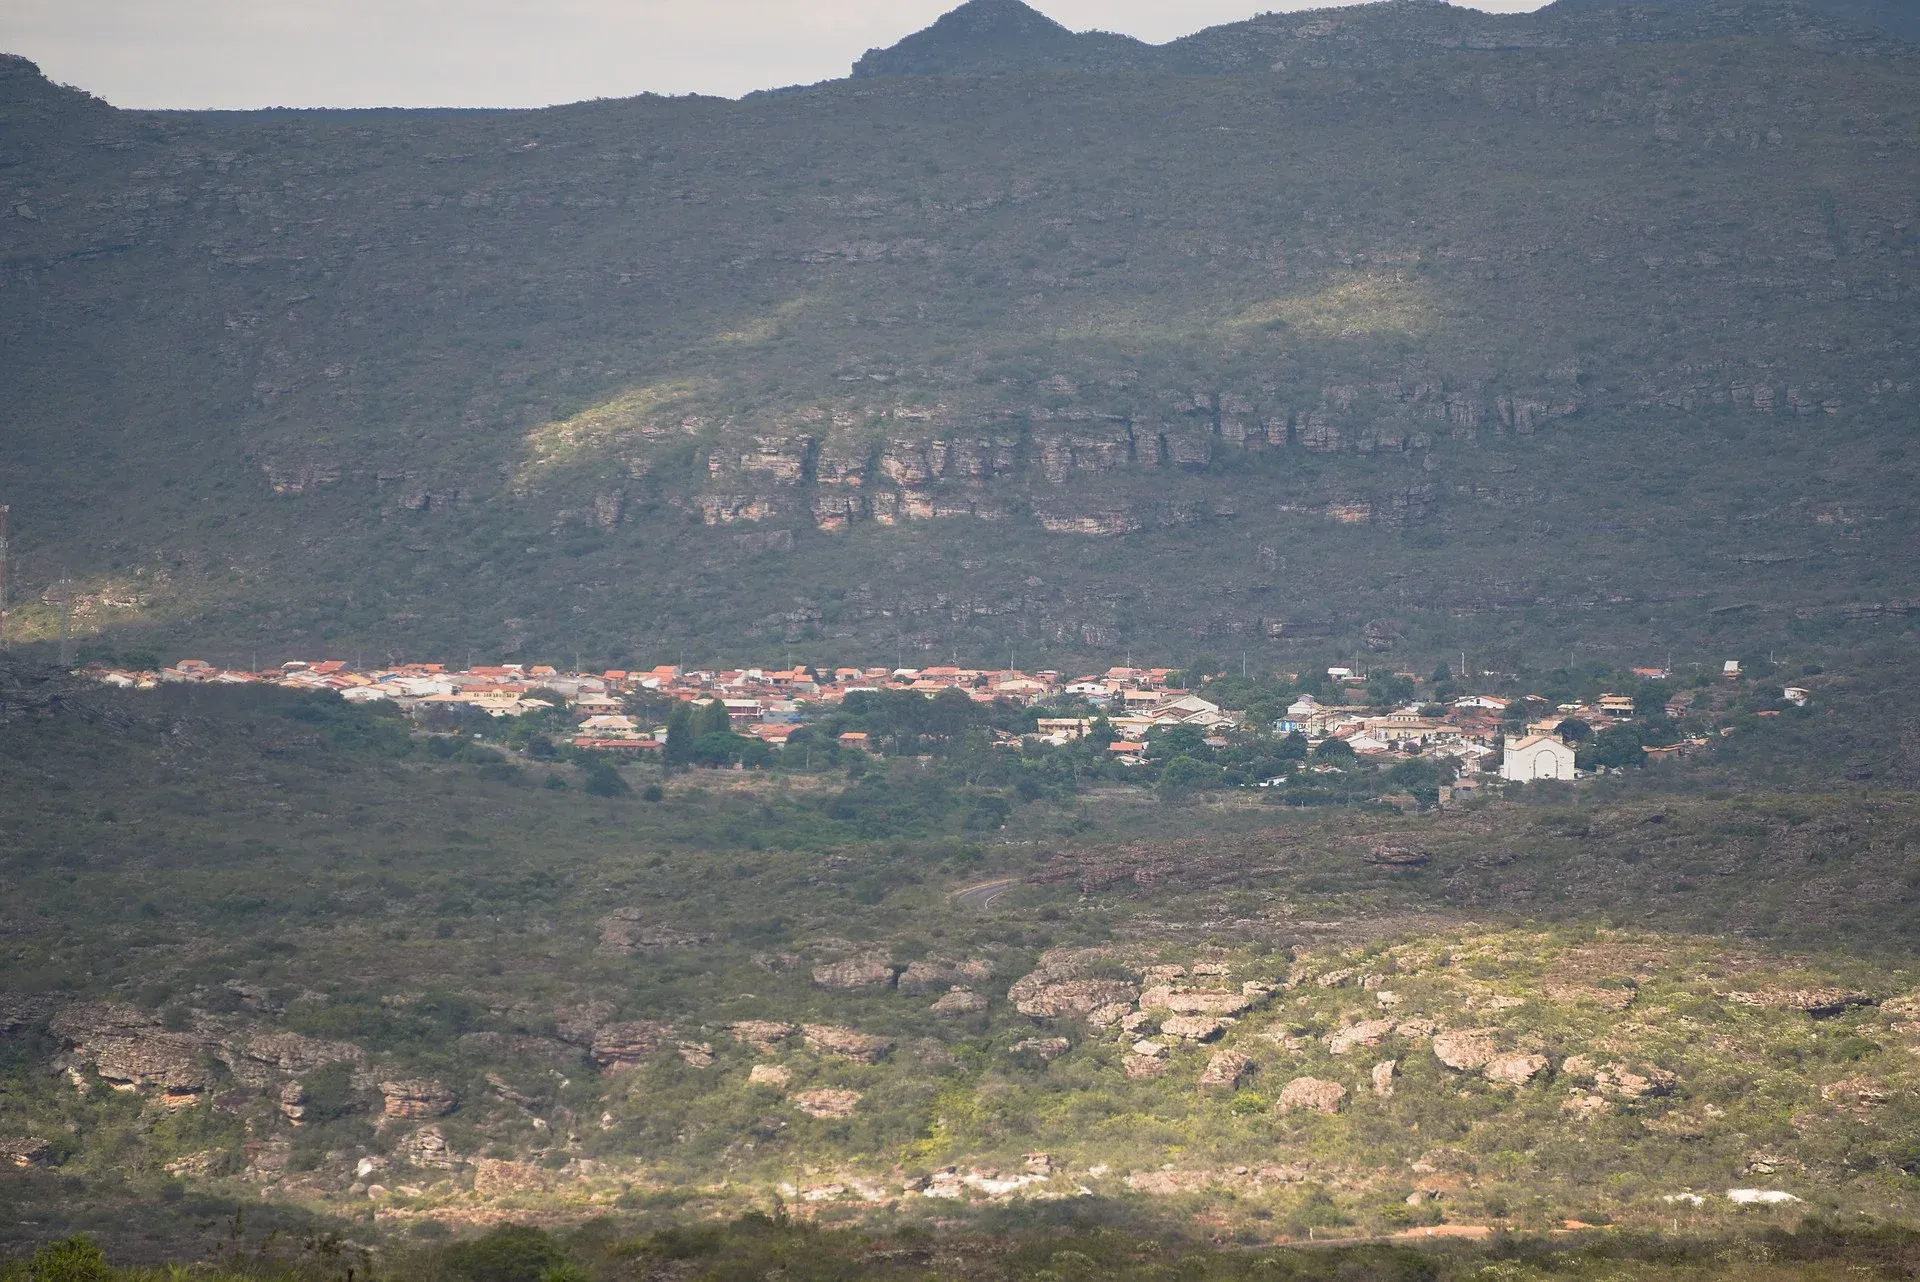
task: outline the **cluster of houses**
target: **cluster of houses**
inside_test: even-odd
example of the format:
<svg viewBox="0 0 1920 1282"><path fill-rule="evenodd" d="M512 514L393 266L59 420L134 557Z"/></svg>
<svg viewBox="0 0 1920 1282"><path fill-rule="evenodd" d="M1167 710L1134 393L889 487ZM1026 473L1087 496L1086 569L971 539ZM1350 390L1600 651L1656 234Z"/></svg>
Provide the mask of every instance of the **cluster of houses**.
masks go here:
<svg viewBox="0 0 1920 1282"><path fill-rule="evenodd" d="M442 664L410 664L362 672L341 661L292 661L265 672L231 670L187 658L159 672L102 671L98 678L111 685L144 689L167 683L254 684L335 692L350 702L384 701L410 713L461 707L500 717L560 709L574 721L574 744L580 748L641 754L662 748L665 730L627 712L632 695L723 705L734 731L779 746L801 725L858 692L909 691L931 697L953 689L982 704L1005 700L1028 706L1080 700L1096 711L1091 715L1040 717L1030 735L1000 737L1010 747L1029 742L1063 746L1090 736L1103 721L1114 736L1106 748L1117 760L1144 760L1155 732L1182 725L1200 731L1203 741L1224 748L1248 717L1170 684L1174 669L1121 667L1074 678L1055 671L981 670L952 667L694 670L671 666L592 673L564 672L547 665L508 664L454 669ZM1495 773L1509 781L1576 778L1573 754L1558 730L1569 717L1601 730L1634 718L1633 698L1606 694L1591 704L1553 704L1541 697L1467 696L1446 706L1413 704L1394 709L1326 701L1305 694L1265 729L1276 735L1299 734L1313 744L1339 739L1360 759L1452 759L1463 777ZM1363 697L1366 675L1339 668L1328 670L1331 688ZM846 748L872 748L860 732L840 736ZM1688 696L1682 693L1667 705L1670 715L1684 713ZM1635 670L1638 677L1665 678L1663 670ZM1509 733L1516 720L1526 725L1523 737Z"/></svg>

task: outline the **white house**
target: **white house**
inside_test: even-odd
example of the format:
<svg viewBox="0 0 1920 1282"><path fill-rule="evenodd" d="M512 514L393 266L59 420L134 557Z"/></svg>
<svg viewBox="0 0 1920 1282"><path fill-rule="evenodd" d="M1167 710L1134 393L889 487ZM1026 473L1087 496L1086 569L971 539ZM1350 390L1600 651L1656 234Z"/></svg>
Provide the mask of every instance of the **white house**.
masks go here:
<svg viewBox="0 0 1920 1282"><path fill-rule="evenodd" d="M1573 780L1576 776L1574 751L1552 735L1534 735L1507 745L1500 778L1509 781L1527 781L1540 779Z"/></svg>

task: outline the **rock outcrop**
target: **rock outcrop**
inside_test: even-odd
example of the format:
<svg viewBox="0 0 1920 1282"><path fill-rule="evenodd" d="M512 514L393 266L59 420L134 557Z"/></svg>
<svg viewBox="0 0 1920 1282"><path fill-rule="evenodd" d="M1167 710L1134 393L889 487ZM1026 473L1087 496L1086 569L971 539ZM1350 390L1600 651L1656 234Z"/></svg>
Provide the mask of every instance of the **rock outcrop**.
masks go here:
<svg viewBox="0 0 1920 1282"><path fill-rule="evenodd" d="M985 1012L989 1006L987 998L966 988L954 987L929 1007L931 1012L944 1018L961 1018Z"/></svg>
<svg viewBox="0 0 1920 1282"><path fill-rule="evenodd" d="M780 1022L760 1020L735 1021L728 1028L736 1038L763 1054L771 1054L783 1043L792 1038L799 1030L797 1025Z"/></svg>
<svg viewBox="0 0 1920 1282"><path fill-rule="evenodd" d="M812 980L816 986L832 990L853 991L886 989L894 985L897 973L889 962L879 957L867 956L823 964L812 968Z"/></svg>
<svg viewBox="0 0 1920 1282"><path fill-rule="evenodd" d="M1224 1025L1217 1019L1205 1016L1175 1015L1161 1021L1160 1029L1163 1035L1184 1041L1205 1042L1219 1037L1224 1031Z"/></svg>
<svg viewBox="0 0 1920 1282"><path fill-rule="evenodd" d="M1016 1043L1011 1049L1011 1054L1017 1057L1029 1059L1043 1064L1067 1054L1071 1049L1071 1042L1068 1038L1055 1037L1051 1038L1028 1038Z"/></svg>
<svg viewBox="0 0 1920 1282"><path fill-rule="evenodd" d="M791 1072L785 1066L761 1064L751 1067L748 1080L752 1084L769 1086L775 1089L784 1090L791 1082Z"/></svg>
<svg viewBox="0 0 1920 1282"><path fill-rule="evenodd" d="M1289 1082L1281 1091L1276 1103L1281 1111L1309 1111L1330 1115L1340 1112L1348 1096L1348 1090L1338 1083L1313 1077L1300 1077Z"/></svg>
<svg viewBox="0 0 1920 1282"><path fill-rule="evenodd" d="M1185 1015L1238 1015L1255 1006L1259 994L1242 991L1200 989L1168 985L1159 985L1148 988L1139 995L1139 1003L1143 1009L1162 1009Z"/></svg>
<svg viewBox="0 0 1920 1282"><path fill-rule="evenodd" d="M651 920L645 909L626 907L614 911L599 923L601 942L599 951L605 956L629 956L639 954L653 954L703 947L713 942L712 933L692 930L685 927Z"/></svg>
<svg viewBox="0 0 1920 1282"><path fill-rule="evenodd" d="M1216 1090L1229 1091L1236 1090L1252 1072L1253 1062L1246 1054L1232 1050L1219 1050L1211 1057L1198 1082L1200 1089L1208 1091Z"/></svg>
<svg viewBox="0 0 1920 1282"><path fill-rule="evenodd" d="M1435 1056L1446 1066L1457 1071L1470 1071L1482 1069L1499 1053L1495 1029L1468 1029L1464 1030L1451 1030L1435 1034L1432 1045Z"/></svg>
<svg viewBox="0 0 1920 1282"><path fill-rule="evenodd" d="M1378 1098L1390 1098L1395 1092L1395 1079L1398 1073L1398 1062L1394 1060L1386 1060L1375 1065L1371 1071L1370 1078L1372 1093Z"/></svg>
<svg viewBox="0 0 1920 1282"><path fill-rule="evenodd" d="M393 1120L428 1120L444 1116L454 1111L457 1103L454 1091L434 1079L413 1078L381 1082L379 1088L384 1099L384 1117Z"/></svg>
<svg viewBox="0 0 1920 1282"><path fill-rule="evenodd" d="M819 1119L838 1119L852 1116L862 1097L861 1093L849 1090L835 1089L820 1089L795 1093L789 1100L796 1108L810 1116Z"/></svg>
<svg viewBox="0 0 1920 1282"><path fill-rule="evenodd" d="M350 1042L314 1038L291 1032L266 1032L231 1037L221 1042L213 1051L241 1083L263 1089L280 1077L301 1077L333 1064L346 1064L363 1071L366 1065L366 1051Z"/></svg>
<svg viewBox="0 0 1920 1282"><path fill-rule="evenodd" d="M1359 1048L1374 1048L1395 1030L1395 1021L1387 1019L1365 1021L1345 1027L1328 1037L1327 1042L1329 1053L1336 1056L1344 1056Z"/></svg>
<svg viewBox="0 0 1920 1282"><path fill-rule="evenodd" d="M462 1164L451 1148L444 1133L437 1127L429 1126L418 1129L407 1136L397 1145L393 1155L396 1160L424 1169L452 1170Z"/></svg>
<svg viewBox="0 0 1920 1282"><path fill-rule="evenodd" d="M1139 998L1139 988L1129 981L1109 979L1079 979L1051 982L1041 979L1037 973L1016 982L1009 990L1008 996L1020 1013L1035 1018L1083 1017L1098 1009L1117 1004L1130 1005Z"/></svg>
<svg viewBox="0 0 1920 1282"><path fill-rule="evenodd" d="M1832 987L1818 987L1805 989L1772 988L1751 992L1731 992L1726 994L1727 1000L1740 1005L1800 1012L1817 1017L1831 1017L1842 1013L1850 1008L1875 1004L1869 994Z"/></svg>
<svg viewBox="0 0 1920 1282"><path fill-rule="evenodd" d="M939 991L955 987L971 987L989 980L995 971L991 961L977 960L950 962L934 959L927 959L910 963L898 978L898 988L903 993L917 995Z"/></svg>
<svg viewBox="0 0 1920 1282"><path fill-rule="evenodd" d="M803 1040L809 1048L822 1053L841 1056L862 1064L875 1064L884 1059L893 1048L893 1043L888 1039L840 1026L807 1024L802 1026Z"/></svg>
<svg viewBox="0 0 1920 1282"><path fill-rule="evenodd" d="M1549 1062L1546 1056L1535 1053L1514 1052L1496 1055L1485 1064L1482 1070L1483 1074L1489 1081L1499 1084L1515 1086L1524 1085L1547 1070Z"/></svg>
<svg viewBox="0 0 1920 1282"><path fill-rule="evenodd" d="M200 1057L211 1048L207 1040L195 1034L168 1030L134 1007L109 1003L91 1003L65 1008L51 1020L52 1031L71 1045L77 1058L115 1088L131 1090L156 1086L167 1101L178 1104L192 1101L205 1091L208 1078Z"/></svg>
<svg viewBox="0 0 1920 1282"><path fill-rule="evenodd" d="M653 1021L636 1021L606 1026L596 1031L591 1044L590 1054L594 1062L607 1071L617 1072L634 1068L655 1056L672 1040L672 1030L669 1025Z"/></svg>
<svg viewBox="0 0 1920 1282"><path fill-rule="evenodd" d="M0 1165L23 1169L53 1164L55 1151L53 1145L46 1140L30 1136L0 1136Z"/></svg>

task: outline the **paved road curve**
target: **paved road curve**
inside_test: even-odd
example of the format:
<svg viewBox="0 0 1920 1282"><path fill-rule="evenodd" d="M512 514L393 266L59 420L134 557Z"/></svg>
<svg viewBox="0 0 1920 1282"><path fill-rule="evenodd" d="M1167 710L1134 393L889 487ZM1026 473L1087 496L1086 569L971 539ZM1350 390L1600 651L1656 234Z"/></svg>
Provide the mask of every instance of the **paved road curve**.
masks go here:
<svg viewBox="0 0 1920 1282"><path fill-rule="evenodd" d="M991 909L1017 884L1016 879L1009 878L990 881L956 891L953 897L961 905L984 911Z"/></svg>

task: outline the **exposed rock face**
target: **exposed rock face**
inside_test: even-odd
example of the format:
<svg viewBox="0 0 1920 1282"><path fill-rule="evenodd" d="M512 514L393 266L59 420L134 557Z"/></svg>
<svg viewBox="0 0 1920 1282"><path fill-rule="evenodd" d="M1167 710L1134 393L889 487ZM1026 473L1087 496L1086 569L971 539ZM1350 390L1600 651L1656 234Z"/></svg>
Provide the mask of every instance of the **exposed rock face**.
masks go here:
<svg viewBox="0 0 1920 1282"><path fill-rule="evenodd" d="M1166 1036L1188 1041L1205 1042L1220 1036L1225 1029L1219 1020L1207 1016L1175 1015L1161 1021L1161 1032Z"/></svg>
<svg viewBox="0 0 1920 1282"><path fill-rule="evenodd" d="M1093 1009L1085 1017L1088 1025L1095 1029L1107 1029L1122 1025L1131 1018L1141 1018L1130 1003L1113 1003Z"/></svg>
<svg viewBox="0 0 1920 1282"><path fill-rule="evenodd" d="M711 1067L716 1062L711 1044L684 1041L677 1044L676 1050L681 1060L691 1067L702 1069Z"/></svg>
<svg viewBox="0 0 1920 1282"><path fill-rule="evenodd" d="M52 1164L55 1150L48 1141L30 1136L0 1136L0 1166L9 1166L22 1169Z"/></svg>
<svg viewBox="0 0 1920 1282"><path fill-rule="evenodd" d="M859 1092L835 1089L820 1089L796 1093L790 1099L796 1108L810 1116L821 1119L845 1118L852 1116L862 1097Z"/></svg>
<svg viewBox="0 0 1920 1282"><path fill-rule="evenodd" d="M1376 1047L1394 1030L1395 1022L1387 1018L1362 1022L1346 1027L1331 1035L1327 1040L1329 1052L1337 1057L1351 1053L1355 1049Z"/></svg>
<svg viewBox="0 0 1920 1282"><path fill-rule="evenodd" d="M1205 990L1161 985L1148 988L1140 994L1139 1001L1142 1008L1167 1010L1180 1014L1238 1015L1256 1004L1256 995L1241 991Z"/></svg>
<svg viewBox="0 0 1920 1282"><path fill-rule="evenodd" d="M1522 1086L1548 1069L1549 1062L1546 1056L1532 1053L1508 1053L1494 1056L1483 1068L1483 1075L1490 1081L1503 1085Z"/></svg>
<svg viewBox="0 0 1920 1282"><path fill-rule="evenodd" d="M840 1026L814 1025L802 1025L803 1040L809 1048L824 1053L837 1055L865 1064L879 1063L891 1050L894 1045L890 1040Z"/></svg>
<svg viewBox="0 0 1920 1282"><path fill-rule="evenodd" d="M774 1021L751 1020L735 1022L728 1027L736 1038L764 1054L773 1053L777 1047L799 1031L796 1025Z"/></svg>
<svg viewBox="0 0 1920 1282"><path fill-rule="evenodd" d="M623 1071L637 1066L657 1054L671 1038L672 1029L668 1025L652 1021L637 1021L607 1026L597 1031L593 1037L590 1054L596 1064L608 1071Z"/></svg>
<svg viewBox="0 0 1920 1282"><path fill-rule="evenodd" d="M1398 1063L1394 1060L1386 1060L1375 1065L1370 1074L1372 1092L1378 1098L1389 1098L1395 1093L1395 1079L1398 1073Z"/></svg>
<svg viewBox="0 0 1920 1282"><path fill-rule="evenodd" d="M1561 1110L1577 1118L1586 1118L1603 1115L1611 1111L1611 1107L1605 1098L1599 1095L1582 1092L1577 1092L1561 1103Z"/></svg>
<svg viewBox="0 0 1920 1282"><path fill-rule="evenodd" d="M1282 1090L1277 1102L1281 1111L1311 1111L1329 1115L1336 1114L1341 1110L1348 1095L1346 1088L1338 1083L1311 1077L1301 1077L1289 1082Z"/></svg>
<svg viewBox="0 0 1920 1282"><path fill-rule="evenodd" d="M1138 986L1124 980L1090 979L1049 982L1039 978L1037 972L1018 981L1010 988L1008 996L1020 1013L1035 1018L1081 1017L1101 1008L1117 1004L1131 1005L1139 996Z"/></svg>
<svg viewBox="0 0 1920 1282"><path fill-rule="evenodd" d="M1041 1063L1047 1063L1068 1053L1072 1047L1068 1038L1027 1038L1011 1047L1012 1055L1036 1060Z"/></svg>
<svg viewBox="0 0 1920 1282"><path fill-rule="evenodd" d="M763 1064L753 1066L749 1074L749 1083L763 1085L783 1090L788 1086L791 1080L791 1071L784 1066Z"/></svg>
<svg viewBox="0 0 1920 1282"><path fill-rule="evenodd" d="M206 1076L199 1059L209 1044L193 1034L168 1031L135 1007L106 1003L95 1003L70 1007L56 1014L51 1023L53 1032L71 1044L83 1062L91 1063L100 1076L121 1089L160 1087L162 1094L185 1102L205 1091Z"/></svg>
<svg viewBox="0 0 1920 1282"><path fill-rule="evenodd" d="M454 1169L461 1163L450 1147L443 1132L437 1127L428 1126L415 1131L406 1137L396 1148L394 1156L397 1160L425 1169Z"/></svg>
<svg viewBox="0 0 1920 1282"><path fill-rule="evenodd" d="M379 1086L384 1099L384 1116L389 1119L424 1120L445 1116L453 1111L457 1103L454 1092L440 1082L430 1079L420 1078L381 1082Z"/></svg>
<svg viewBox="0 0 1920 1282"><path fill-rule="evenodd" d="M281 1087L278 1098L279 1107L283 1116L294 1126L302 1125L307 1111L307 1094L305 1089L299 1082L289 1081Z"/></svg>
<svg viewBox="0 0 1920 1282"><path fill-rule="evenodd" d="M812 978L815 985L827 989L850 991L884 989L894 986L896 973L891 964L883 959L871 956L844 960L813 967Z"/></svg>
<svg viewBox="0 0 1920 1282"><path fill-rule="evenodd" d="M911 963L899 977L898 986L901 992L918 995L958 986L965 987L984 982L992 977L994 968L990 961L976 960L953 962L928 959Z"/></svg>
<svg viewBox="0 0 1920 1282"><path fill-rule="evenodd" d="M606 956L625 956L658 953L702 947L712 943L714 936L710 933L690 930L684 927L649 920L644 908L626 907L617 910L600 921L601 942L599 951Z"/></svg>
<svg viewBox="0 0 1920 1282"><path fill-rule="evenodd" d="M1198 1083L1201 1090L1216 1090L1231 1091L1237 1089L1252 1071L1252 1061L1246 1054L1231 1050L1219 1050L1212 1056Z"/></svg>
<svg viewBox="0 0 1920 1282"><path fill-rule="evenodd" d="M959 1018L985 1012L990 1004L985 997L965 988L955 987L930 1006L930 1012L948 1018Z"/></svg>
<svg viewBox="0 0 1920 1282"><path fill-rule="evenodd" d="M1495 1040L1495 1030L1485 1029L1453 1030L1436 1034L1433 1039L1433 1052L1445 1066L1458 1071L1482 1070L1499 1052Z"/></svg>

